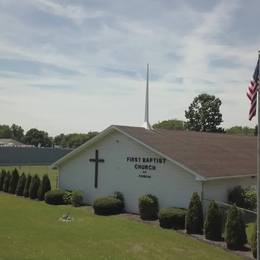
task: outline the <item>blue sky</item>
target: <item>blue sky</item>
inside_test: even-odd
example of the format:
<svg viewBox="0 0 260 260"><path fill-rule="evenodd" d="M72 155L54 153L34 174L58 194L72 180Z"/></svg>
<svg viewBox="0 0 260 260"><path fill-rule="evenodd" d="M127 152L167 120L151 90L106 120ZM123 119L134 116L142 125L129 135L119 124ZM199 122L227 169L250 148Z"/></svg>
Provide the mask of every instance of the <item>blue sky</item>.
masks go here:
<svg viewBox="0 0 260 260"><path fill-rule="evenodd" d="M253 72L257 57L257 52L260 47L260 35L258 31L260 4L258 0L244 1L234 0L212 1L193 0L188 1L166 0L157 1L149 0L133 0L129 1L115 0L76 0L72 1L64 0L0 0L0 98L1 124L17 123L28 129L34 127L48 131L52 135L73 132L86 132L90 130L101 130L112 124L119 124L141 126L143 122L144 112L145 72L146 64L150 63L151 71L150 94L150 123L172 118L185 119L184 113L195 96L201 93L214 94L222 100L223 126L242 125L254 126L257 121L248 122L249 103L245 96L247 85Z"/></svg>

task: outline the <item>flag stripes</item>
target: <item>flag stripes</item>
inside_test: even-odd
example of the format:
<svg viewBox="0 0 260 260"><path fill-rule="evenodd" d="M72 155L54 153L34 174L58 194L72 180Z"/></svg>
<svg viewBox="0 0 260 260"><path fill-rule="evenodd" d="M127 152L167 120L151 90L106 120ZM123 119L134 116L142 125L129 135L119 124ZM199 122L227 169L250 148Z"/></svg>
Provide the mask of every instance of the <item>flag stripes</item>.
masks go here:
<svg viewBox="0 0 260 260"><path fill-rule="evenodd" d="M254 73L253 78L250 82L247 91L247 96L249 99L251 103L250 109L249 112L249 120L253 120L251 119L256 115L257 99L257 94L259 83L259 60L258 60Z"/></svg>

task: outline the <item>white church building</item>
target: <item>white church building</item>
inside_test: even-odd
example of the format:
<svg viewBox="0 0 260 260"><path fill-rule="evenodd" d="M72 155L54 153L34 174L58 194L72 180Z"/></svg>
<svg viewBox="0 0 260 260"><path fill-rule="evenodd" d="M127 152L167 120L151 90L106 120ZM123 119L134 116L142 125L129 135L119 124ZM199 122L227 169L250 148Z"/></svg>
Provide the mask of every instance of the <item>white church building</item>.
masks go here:
<svg viewBox="0 0 260 260"><path fill-rule="evenodd" d="M113 195L114 191L119 191L124 195L126 211L138 214L138 200L140 196L147 194L155 195L158 199L160 207L180 207L187 208L193 192L198 192L202 200L214 200L226 202L228 191L239 184L244 187L256 185L256 137L237 136L224 134L169 130L153 130L149 124L148 93L148 69L147 71L146 101L145 110L145 120L144 127L136 127L112 125L95 137L55 162L51 167L57 167L59 171L58 185L61 190L81 190L84 194L85 202L92 204L95 199L99 197Z"/></svg>
<svg viewBox="0 0 260 260"><path fill-rule="evenodd" d="M233 135L167 130L150 130L140 127L118 126L110 126L98 135L78 148L63 157L52 165L59 168L59 188L65 190L80 190L84 192L86 202L92 204L95 199L99 197L111 195L116 191L122 192L125 198L126 211L138 213L138 197L148 193L157 196L160 207L187 207L193 192L198 192L202 199L211 199L226 202L228 190L238 185L246 187L256 185L256 141L254 137L232 136Z"/></svg>

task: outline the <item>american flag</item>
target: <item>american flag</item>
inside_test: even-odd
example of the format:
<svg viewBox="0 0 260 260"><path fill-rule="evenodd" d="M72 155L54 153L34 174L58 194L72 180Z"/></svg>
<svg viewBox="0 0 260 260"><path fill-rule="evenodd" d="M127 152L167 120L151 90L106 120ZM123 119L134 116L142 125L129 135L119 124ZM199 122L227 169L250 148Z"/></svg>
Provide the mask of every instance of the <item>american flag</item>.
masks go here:
<svg viewBox="0 0 260 260"><path fill-rule="evenodd" d="M251 103L250 109L249 112L249 120L250 120L256 115L257 97L257 92L259 84L259 59L258 59L256 67L253 75L253 79L250 82L247 91L247 96L249 99Z"/></svg>

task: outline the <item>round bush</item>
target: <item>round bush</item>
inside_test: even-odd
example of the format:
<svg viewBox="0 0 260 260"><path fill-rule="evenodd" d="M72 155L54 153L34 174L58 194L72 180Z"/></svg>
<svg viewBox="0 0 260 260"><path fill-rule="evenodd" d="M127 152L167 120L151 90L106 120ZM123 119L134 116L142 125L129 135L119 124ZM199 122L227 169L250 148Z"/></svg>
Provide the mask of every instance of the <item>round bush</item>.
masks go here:
<svg viewBox="0 0 260 260"><path fill-rule="evenodd" d="M176 208L162 208L159 212L159 222L161 227L165 228L184 229L185 227L185 216L187 211L186 209Z"/></svg>
<svg viewBox="0 0 260 260"><path fill-rule="evenodd" d="M205 223L205 235L206 239L213 240L217 241L222 239L222 216L218 206L216 202L212 201L209 206Z"/></svg>
<svg viewBox="0 0 260 260"><path fill-rule="evenodd" d="M71 204L75 207L79 207L83 205L83 192L79 191L73 191L71 195Z"/></svg>
<svg viewBox="0 0 260 260"><path fill-rule="evenodd" d="M121 201L123 205L123 207L122 205L124 211L125 206L124 197L122 193L118 191L116 191L116 193L115 191L113 196L117 199L121 200Z"/></svg>
<svg viewBox="0 0 260 260"><path fill-rule="evenodd" d="M118 199L111 196L109 197L107 197L97 198L94 202L93 206L95 214L100 215L109 215L118 214L122 212L123 210L123 205L122 201Z"/></svg>
<svg viewBox="0 0 260 260"><path fill-rule="evenodd" d="M143 220L154 220L158 218L158 214L159 208L158 199L154 196L150 194L146 194L148 195L141 196L139 199L139 209L140 215Z"/></svg>
<svg viewBox="0 0 260 260"><path fill-rule="evenodd" d="M238 250L236 249L241 249L247 241L247 239L244 220L243 220L241 211L235 206L232 206L228 212L226 224L226 240L227 246L229 249L233 249Z"/></svg>
<svg viewBox="0 0 260 260"><path fill-rule="evenodd" d="M56 190L52 190L54 191L49 191L45 193L45 202L48 204L58 205L62 205L65 204L64 201L63 196L64 198L65 193L64 191Z"/></svg>

